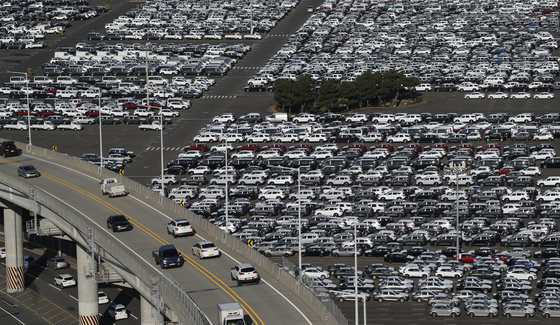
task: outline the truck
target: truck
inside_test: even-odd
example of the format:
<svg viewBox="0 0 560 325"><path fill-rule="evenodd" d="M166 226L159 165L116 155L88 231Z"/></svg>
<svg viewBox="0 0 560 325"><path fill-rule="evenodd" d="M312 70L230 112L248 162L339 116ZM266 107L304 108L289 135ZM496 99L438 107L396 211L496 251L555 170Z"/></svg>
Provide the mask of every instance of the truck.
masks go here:
<svg viewBox="0 0 560 325"><path fill-rule="evenodd" d="M83 128L83 126L79 123L76 121L71 121L70 123L66 123L60 124L56 127L59 129L64 130L82 130Z"/></svg>
<svg viewBox="0 0 560 325"><path fill-rule="evenodd" d="M273 123L286 122L288 121L288 114L286 113L274 113L270 115L266 115L265 120Z"/></svg>
<svg viewBox="0 0 560 325"><path fill-rule="evenodd" d="M173 267L182 267L184 263L184 258L177 250L174 245L163 245L158 250L151 252L155 260L156 265L161 265L162 269Z"/></svg>
<svg viewBox="0 0 560 325"><path fill-rule="evenodd" d="M49 121L44 121L44 122L31 125L31 129L45 130L49 130L52 131L56 129L57 128L55 124L53 122Z"/></svg>
<svg viewBox="0 0 560 325"><path fill-rule="evenodd" d="M101 190L103 195L108 195L111 197L122 196L127 195L127 193L124 186L115 178L106 178L102 180L101 180L100 184Z"/></svg>
<svg viewBox="0 0 560 325"><path fill-rule="evenodd" d="M161 130L163 126L162 125L159 121L154 121L151 123L147 124L143 124L139 125L139 129L142 130Z"/></svg>
<svg viewBox="0 0 560 325"><path fill-rule="evenodd" d="M219 325L245 325L244 316L244 312L241 306L237 301L232 303L226 303L218 304L218 312L220 321Z"/></svg>
<svg viewBox="0 0 560 325"><path fill-rule="evenodd" d="M22 120L19 120L14 123L7 124L3 125L4 130L5 129L16 130L27 130L27 124L26 122Z"/></svg>

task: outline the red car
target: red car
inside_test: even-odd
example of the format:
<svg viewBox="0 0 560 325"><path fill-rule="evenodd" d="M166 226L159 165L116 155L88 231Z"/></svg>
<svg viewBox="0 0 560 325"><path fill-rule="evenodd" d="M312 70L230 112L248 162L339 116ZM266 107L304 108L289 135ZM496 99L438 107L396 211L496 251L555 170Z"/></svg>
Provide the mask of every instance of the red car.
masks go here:
<svg viewBox="0 0 560 325"><path fill-rule="evenodd" d="M458 145L451 148L452 152L453 151L464 149L470 149L474 151L475 150L475 146L471 143L464 143L459 145Z"/></svg>
<svg viewBox="0 0 560 325"><path fill-rule="evenodd" d="M53 111L49 110L42 110L37 113L38 116L43 117L47 117L57 114Z"/></svg>
<svg viewBox="0 0 560 325"><path fill-rule="evenodd" d="M184 151L194 150L195 151L208 151L209 149L207 145L205 144L195 144L188 146L184 147Z"/></svg>
<svg viewBox="0 0 560 325"><path fill-rule="evenodd" d="M27 116L28 114L27 110L17 110L19 111L15 111L14 114L16 116ZM36 114L34 112L30 112L30 115L33 116Z"/></svg>
<svg viewBox="0 0 560 325"><path fill-rule="evenodd" d="M280 149L282 153L286 151L286 146L282 144L271 144L273 145L269 145L262 148L262 150L273 149Z"/></svg>
<svg viewBox="0 0 560 325"><path fill-rule="evenodd" d="M447 151L448 149L448 148L447 144L443 143L434 143L436 144L429 145L424 147L424 150L439 149L443 149Z"/></svg>
<svg viewBox="0 0 560 325"><path fill-rule="evenodd" d="M307 144L301 144L297 145L289 146L288 151L290 151L298 149L306 149L312 152L313 148L311 145Z"/></svg>
<svg viewBox="0 0 560 325"><path fill-rule="evenodd" d="M505 167L504 167L497 171L496 173L500 175L504 175L514 171L516 170L513 167L507 166Z"/></svg>
<svg viewBox="0 0 560 325"><path fill-rule="evenodd" d="M390 144L386 143L382 144L373 145L370 149L370 150L381 149L386 149L392 152L394 151L394 147Z"/></svg>
<svg viewBox="0 0 560 325"><path fill-rule="evenodd" d="M259 145L257 144L251 143L247 143L249 144L242 145L235 148L238 151L249 150L256 151L260 151L261 149Z"/></svg>
<svg viewBox="0 0 560 325"><path fill-rule="evenodd" d="M488 143L490 144L481 145L483 146L479 146L475 149L478 151L482 151L490 149L501 149L501 146L498 144L492 143Z"/></svg>
<svg viewBox="0 0 560 325"><path fill-rule="evenodd" d="M137 103L133 102L126 102L122 104L122 107L125 109L137 109L138 107Z"/></svg>
<svg viewBox="0 0 560 325"><path fill-rule="evenodd" d="M474 263L476 259L476 256L472 254L461 254L461 257L460 262L467 263ZM457 258L455 255L454 260L458 259Z"/></svg>
<svg viewBox="0 0 560 325"><path fill-rule="evenodd" d="M367 149L367 147L365 145L361 144L350 144L352 145L348 145L342 148L343 151L351 149L361 149L362 151L366 151Z"/></svg>
<svg viewBox="0 0 560 325"><path fill-rule="evenodd" d="M97 110L90 110L86 111L85 115L89 117L98 117L99 115L99 111Z"/></svg>
<svg viewBox="0 0 560 325"><path fill-rule="evenodd" d="M492 258L496 260L499 260L507 264L508 264L511 259L512 258L508 255L504 254L495 254L497 255L492 255Z"/></svg>

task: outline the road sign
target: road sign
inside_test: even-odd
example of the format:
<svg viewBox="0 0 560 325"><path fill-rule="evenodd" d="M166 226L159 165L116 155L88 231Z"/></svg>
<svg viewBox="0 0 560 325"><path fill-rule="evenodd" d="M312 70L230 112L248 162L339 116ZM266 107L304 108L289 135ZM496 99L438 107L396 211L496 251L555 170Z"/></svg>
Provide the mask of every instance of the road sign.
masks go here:
<svg viewBox="0 0 560 325"><path fill-rule="evenodd" d="M247 243L249 247L253 247L254 243L255 242L251 239L249 239Z"/></svg>
<svg viewBox="0 0 560 325"><path fill-rule="evenodd" d="M124 175L124 169L120 169L119 171L119 175Z"/></svg>
<svg viewBox="0 0 560 325"><path fill-rule="evenodd" d="M58 149L56 145L53 145L52 147L52 151L57 151L57 149Z"/></svg>
<svg viewBox="0 0 560 325"><path fill-rule="evenodd" d="M183 200L182 201L181 199L180 204L182 207L185 205L185 201Z"/></svg>

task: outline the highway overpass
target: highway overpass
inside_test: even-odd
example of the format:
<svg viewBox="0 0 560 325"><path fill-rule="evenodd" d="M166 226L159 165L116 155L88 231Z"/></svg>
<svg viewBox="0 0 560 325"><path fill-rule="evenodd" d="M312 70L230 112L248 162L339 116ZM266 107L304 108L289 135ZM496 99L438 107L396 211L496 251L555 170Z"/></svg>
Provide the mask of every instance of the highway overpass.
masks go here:
<svg viewBox="0 0 560 325"><path fill-rule="evenodd" d="M0 159L0 197L5 204L6 248L9 241L16 243L7 263L7 276L14 280L8 291L21 290L17 282L22 265L18 255L18 243L21 239L21 216L26 210L40 219L44 218L78 243L78 278L81 322L87 324L95 319L84 316L98 315L88 291L96 292L97 282L107 281L107 270L113 270L142 295L142 324L161 324L164 315L171 321L183 324L218 324L217 303L236 301L242 305L247 315L246 320L254 324L345 324L346 320L332 302L322 303L306 288L302 286L283 269L233 237L225 234L216 227L169 200L161 197L144 186L125 177L119 176L129 192L129 196L111 199L100 194L99 179L116 176L112 172L72 157L41 148L18 143L24 152L21 156ZM161 245L172 243L183 253L186 260L183 268L162 270L155 265L151 253ZM230 268L238 262L253 263L264 279L261 284L238 286L230 279ZM203 239L213 240L225 254L219 258L199 261L191 256L191 245ZM187 217L197 230L197 236L175 239L165 231L168 220ZM131 232L113 233L106 228L106 218L113 214L125 214L136 227ZM41 171L42 177L30 179L17 179L16 168L22 164L32 164ZM26 230L46 236L53 229L40 228L41 223L31 221Z"/></svg>

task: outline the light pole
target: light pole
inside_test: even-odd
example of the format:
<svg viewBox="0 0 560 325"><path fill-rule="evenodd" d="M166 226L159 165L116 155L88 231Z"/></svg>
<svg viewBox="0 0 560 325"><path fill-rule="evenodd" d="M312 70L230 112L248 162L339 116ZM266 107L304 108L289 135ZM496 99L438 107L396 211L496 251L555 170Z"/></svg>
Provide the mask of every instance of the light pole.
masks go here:
<svg viewBox="0 0 560 325"><path fill-rule="evenodd" d="M28 146L31 147L32 143L31 133L30 114L30 109L29 88L29 80L28 73L26 72L18 72L8 71L9 73L16 74L25 75L26 92L27 112L27 117L28 137Z"/></svg>
<svg viewBox="0 0 560 325"><path fill-rule="evenodd" d="M98 110L99 110L98 116L99 128L99 149L100 161L100 165L103 169L103 160L102 141L102 121L101 117L102 113L101 100L102 90L101 92L101 87L99 87Z"/></svg>
<svg viewBox="0 0 560 325"><path fill-rule="evenodd" d="M164 171L163 138L163 114L161 106L160 109L160 149L161 177L161 182L160 195L165 197L164 180ZM149 42L145 44L145 75L146 81L145 85L146 93L146 105L147 109L156 108L150 105L149 92L149 56L150 44Z"/></svg>
<svg viewBox="0 0 560 325"><path fill-rule="evenodd" d="M226 176L225 189L225 230L226 234L228 232L229 220L229 188L228 181L229 183L228 175L229 177L228 168L228 149L227 132L224 137L225 149L225 172Z"/></svg>
<svg viewBox="0 0 560 325"><path fill-rule="evenodd" d="M299 196L301 192L301 167L295 168L280 166L266 166L269 167L273 167L290 170L297 170L298 186L298 194L297 198L298 204L298 266L300 274L302 270L302 268L301 270L302 264L302 257L301 250L302 252L301 227L301 199Z"/></svg>
<svg viewBox="0 0 560 325"><path fill-rule="evenodd" d="M456 188L456 202L455 200L456 208L456 254L457 262L459 262L461 258L460 250L460 241L461 235L460 237L459 218L459 175L467 173L469 169L464 161L459 164L455 164L447 166L444 170L444 172L456 175L455 176Z"/></svg>
<svg viewBox="0 0 560 325"><path fill-rule="evenodd" d="M355 279L354 277L355 303L355 324L358 324L359 319L358 310L359 310L358 305L359 300L358 295L358 282L357 261L357 222L358 221L354 222L354 273ZM365 306L365 302L364 300L364 304Z"/></svg>

